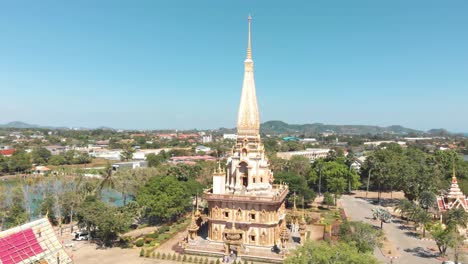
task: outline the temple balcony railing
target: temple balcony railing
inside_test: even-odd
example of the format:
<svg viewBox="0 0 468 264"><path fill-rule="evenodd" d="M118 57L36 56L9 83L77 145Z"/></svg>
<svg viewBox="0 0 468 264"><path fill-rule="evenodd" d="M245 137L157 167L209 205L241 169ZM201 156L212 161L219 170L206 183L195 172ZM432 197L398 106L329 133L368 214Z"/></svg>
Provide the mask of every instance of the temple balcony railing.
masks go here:
<svg viewBox="0 0 468 264"><path fill-rule="evenodd" d="M252 195L230 194L231 193L223 194L212 194L212 188L205 190L203 196L205 200L212 201L235 201L239 202L260 203L273 204L280 203L284 201L289 190L287 185L282 185L276 184L278 185L273 185L271 192L274 194L270 196L259 196L254 194Z"/></svg>

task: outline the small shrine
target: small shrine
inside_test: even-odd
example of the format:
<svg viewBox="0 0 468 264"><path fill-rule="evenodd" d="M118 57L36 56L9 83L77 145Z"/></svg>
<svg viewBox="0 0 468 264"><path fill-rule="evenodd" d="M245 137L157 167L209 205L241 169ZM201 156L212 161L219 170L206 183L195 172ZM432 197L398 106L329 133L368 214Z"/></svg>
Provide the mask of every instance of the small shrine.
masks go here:
<svg viewBox="0 0 468 264"><path fill-rule="evenodd" d="M442 196L437 197L437 205L440 212L443 213L451 209L456 208L462 208L466 211L468 211L468 200L461 190L458 184L458 181L456 176L455 163L453 165L453 173L450 186L446 193Z"/></svg>

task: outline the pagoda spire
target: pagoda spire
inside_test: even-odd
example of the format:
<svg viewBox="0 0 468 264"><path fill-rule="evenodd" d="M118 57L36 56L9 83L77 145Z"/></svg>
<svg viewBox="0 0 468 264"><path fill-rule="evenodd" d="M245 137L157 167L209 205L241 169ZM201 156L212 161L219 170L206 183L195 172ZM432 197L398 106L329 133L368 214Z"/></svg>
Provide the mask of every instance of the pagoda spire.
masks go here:
<svg viewBox="0 0 468 264"><path fill-rule="evenodd" d="M251 26L252 18L249 14L248 21L248 37L247 54L246 58L244 62L244 77L239 108L237 124L238 136L242 137L247 136L258 136L260 126L258 106L257 102L253 68L254 68L252 57L251 32Z"/></svg>
<svg viewBox="0 0 468 264"><path fill-rule="evenodd" d="M251 24L252 18L249 13L248 20L248 40L247 55L246 59L252 59L252 55L251 38Z"/></svg>
<svg viewBox="0 0 468 264"><path fill-rule="evenodd" d="M457 182L456 173L456 172L455 157L454 159L453 157L452 163L452 167L453 171L452 176L452 182Z"/></svg>

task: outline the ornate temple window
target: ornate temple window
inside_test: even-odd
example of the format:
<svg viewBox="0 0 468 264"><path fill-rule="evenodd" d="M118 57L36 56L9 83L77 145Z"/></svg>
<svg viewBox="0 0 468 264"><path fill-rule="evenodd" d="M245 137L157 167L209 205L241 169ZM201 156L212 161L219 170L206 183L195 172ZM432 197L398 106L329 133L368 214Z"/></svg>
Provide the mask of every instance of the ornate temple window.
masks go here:
<svg viewBox="0 0 468 264"><path fill-rule="evenodd" d="M247 187L248 183L248 166L246 162L241 162L239 165L239 172L241 177L242 185L246 187Z"/></svg>
<svg viewBox="0 0 468 264"><path fill-rule="evenodd" d="M212 213L212 217L215 218L219 218L219 209L216 205L213 209Z"/></svg>
<svg viewBox="0 0 468 264"><path fill-rule="evenodd" d="M242 151L242 157L245 158L247 156L248 152L246 148L243 148Z"/></svg>
<svg viewBox="0 0 468 264"><path fill-rule="evenodd" d="M213 232L213 239L216 240L218 239L218 229L216 226Z"/></svg>
<svg viewBox="0 0 468 264"><path fill-rule="evenodd" d="M240 208L237 210L236 219L241 220L242 220L242 211Z"/></svg>
<svg viewBox="0 0 468 264"><path fill-rule="evenodd" d="M230 212L226 211L224 213L224 218L229 218L229 213Z"/></svg>
<svg viewBox="0 0 468 264"><path fill-rule="evenodd" d="M255 221L256 219L256 213L250 213L250 219L251 221Z"/></svg>
<svg viewBox="0 0 468 264"><path fill-rule="evenodd" d="M266 236L265 231L263 231L260 237L260 244L263 245L266 243Z"/></svg>
<svg viewBox="0 0 468 264"><path fill-rule="evenodd" d="M255 242L256 238L256 236L254 235L250 235L250 242Z"/></svg>

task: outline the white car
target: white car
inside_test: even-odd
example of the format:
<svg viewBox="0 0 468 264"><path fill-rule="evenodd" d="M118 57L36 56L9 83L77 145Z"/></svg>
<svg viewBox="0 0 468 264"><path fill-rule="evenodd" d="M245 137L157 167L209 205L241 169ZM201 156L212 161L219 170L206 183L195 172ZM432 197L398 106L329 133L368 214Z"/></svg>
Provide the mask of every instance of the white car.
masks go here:
<svg viewBox="0 0 468 264"><path fill-rule="evenodd" d="M76 231L78 232L73 232L74 236L73 240L77 241L81 241L88 240L89 235L88 234L86 231Z"/></svg>

